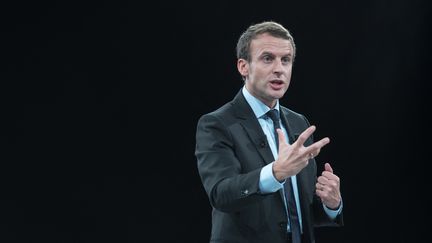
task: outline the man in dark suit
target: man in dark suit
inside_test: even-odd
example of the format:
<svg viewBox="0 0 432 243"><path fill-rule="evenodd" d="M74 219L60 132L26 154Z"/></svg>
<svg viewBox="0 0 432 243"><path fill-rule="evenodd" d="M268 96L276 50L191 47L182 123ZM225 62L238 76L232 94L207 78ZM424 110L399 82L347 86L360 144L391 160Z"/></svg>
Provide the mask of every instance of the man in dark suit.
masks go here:
<svg viewBox="0 0 432 243"><path fill-rule="evenodd" d="M295 42L288 30L278 23L269 21L250 26L241 36L237 44L237 68L244 80L244 86L232 101L213 112L203 115L198 122L196 136L196 153L199 174L213 208L211 242L254 243L315 242L314 226L333 226L342 225L342 202L339 177L334 174L330 165L326 163L323 173L317 178L316 157L320 151L330 140L326 137L314 143L312 136L316 126L311 126L304 116L280 105L279 100L285 93L289 86L295 53Z"/></svg>

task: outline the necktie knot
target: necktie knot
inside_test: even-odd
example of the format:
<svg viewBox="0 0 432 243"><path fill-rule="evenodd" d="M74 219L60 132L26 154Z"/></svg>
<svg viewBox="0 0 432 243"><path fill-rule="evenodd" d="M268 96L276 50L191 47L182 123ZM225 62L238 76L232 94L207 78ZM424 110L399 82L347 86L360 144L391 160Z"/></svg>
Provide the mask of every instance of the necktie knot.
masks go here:
<svg viewBox="0 0 432 243"><path fill-rule="evenodd" d="M275 109L274 109L267 111L267 116L273 121L274 133L274 137L277 151L279 148L279 143L278 138L277 129L281 128L279 120L279 111Z"/></svg>
<svg viewBox="0 0 432 243"><path fill-rule="evenodd" d="M267 116L273 121L274 127L275 129L280 128L280 121L279 123L280 118L279 111L275 109L274 109L267 111Z"/></svg>

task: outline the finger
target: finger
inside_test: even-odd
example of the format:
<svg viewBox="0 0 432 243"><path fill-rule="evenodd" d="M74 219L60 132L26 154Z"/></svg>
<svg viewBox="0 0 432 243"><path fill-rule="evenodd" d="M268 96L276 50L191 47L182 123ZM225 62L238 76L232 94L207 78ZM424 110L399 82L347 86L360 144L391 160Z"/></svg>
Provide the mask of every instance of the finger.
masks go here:
<svg viewBox="0 0 432 243"><path fill-rule="evenodd" d="M280 152L280 148L281 144L282 144L286 143L285 136L282 130L283 129L278 128L277 131L278 134L279 148L278 148Z"/></svg>
<svg viewBox="0 0 432 243"><path fill-rule="evenodd" d="M329 183L329 179L323 176L319 176L321 177L318 177L317 181L319 181L317 182L323 185L328 184Z"/></svg>
<svg viewBox="0 0 432 243"><path fill-rule="evenodd" d="M315 158L317 156L321 149L323 147L329 143L330 141L331 140L327 137L324 138L312 144L307 147L306 146L305 154L313 154Z"/></svg>
<svg viewBox="0 0 432 243"><path fill-rule="evenodd" d="M336 175L332 173L327 171L323 171L321 175L321 176L334 181L339 182L340 178Z"/></svg>
<svg viewBox="0 0 432 243"><path fill-rule="evenodd" d="M333 170L329 163L325 163L325 171L327 171L331 173L333 173Z"/></svg>
<svg viewBox="0 0 432 243"><path fill-rule="evenodd" d="M322 200L326 200L327 196L328 198L328 193L325 192L321 190L316 189L318 190L315 190L316 195Z"/></svg>
<svg viewBox="0 0 432 243"><path fill-rule="evenodd" d="M326 186L320 183L316 183L316 190L323 191L325 187Z"/></svg>
<svg viewBox="0 0 432 243"><path fill-rule="evenodd" d="M318 156L319 152L320 154L320 149L319 149L314 152L309 153L309 158L307 159L312 159L317 156Z"/></svg>
<svg viewBox="0 0 432 243"><path fill-rule="evenodd" d="M296 145L294 146L298 147L302 146L305 142L313 133L316 129L316 127L312 125L313 126L311 126L301 133L297 140L293 145Z"/></svg>

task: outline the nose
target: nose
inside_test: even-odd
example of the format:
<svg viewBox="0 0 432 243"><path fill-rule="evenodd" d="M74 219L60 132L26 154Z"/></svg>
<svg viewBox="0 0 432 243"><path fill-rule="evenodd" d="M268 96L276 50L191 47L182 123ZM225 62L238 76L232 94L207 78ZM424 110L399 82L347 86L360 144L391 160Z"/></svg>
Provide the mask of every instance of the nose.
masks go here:
<svg viewBox="0 0 432 243"><path fill-rule="evenodd" d="M279 76L284 72L284 68L281 60L277 60L274 62L273 73Z"/></svg>

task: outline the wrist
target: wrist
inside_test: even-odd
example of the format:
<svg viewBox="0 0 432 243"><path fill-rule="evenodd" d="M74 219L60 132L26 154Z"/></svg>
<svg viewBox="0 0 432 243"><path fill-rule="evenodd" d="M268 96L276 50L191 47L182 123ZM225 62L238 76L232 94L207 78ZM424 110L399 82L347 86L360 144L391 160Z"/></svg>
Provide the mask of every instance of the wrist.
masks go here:
<svg viewBox="0 0 432 243"><path fill-rule="evenodd" d="M278 163L275 162L277 161L275 161L272 166L272 171L273 175L277 181L278 181L282 183L285 179L285 178L281 172L281 170L279 168Z"/></svg>
<svg viewBox="0 0 432 243"><path fill-rule="evenodd" d="M341 201L338 201L340 202L336 205L338 206L333 207L335 206L331 206L325 205L328 209L335 211L339 210L339 209L341 205Z"/></svg>

